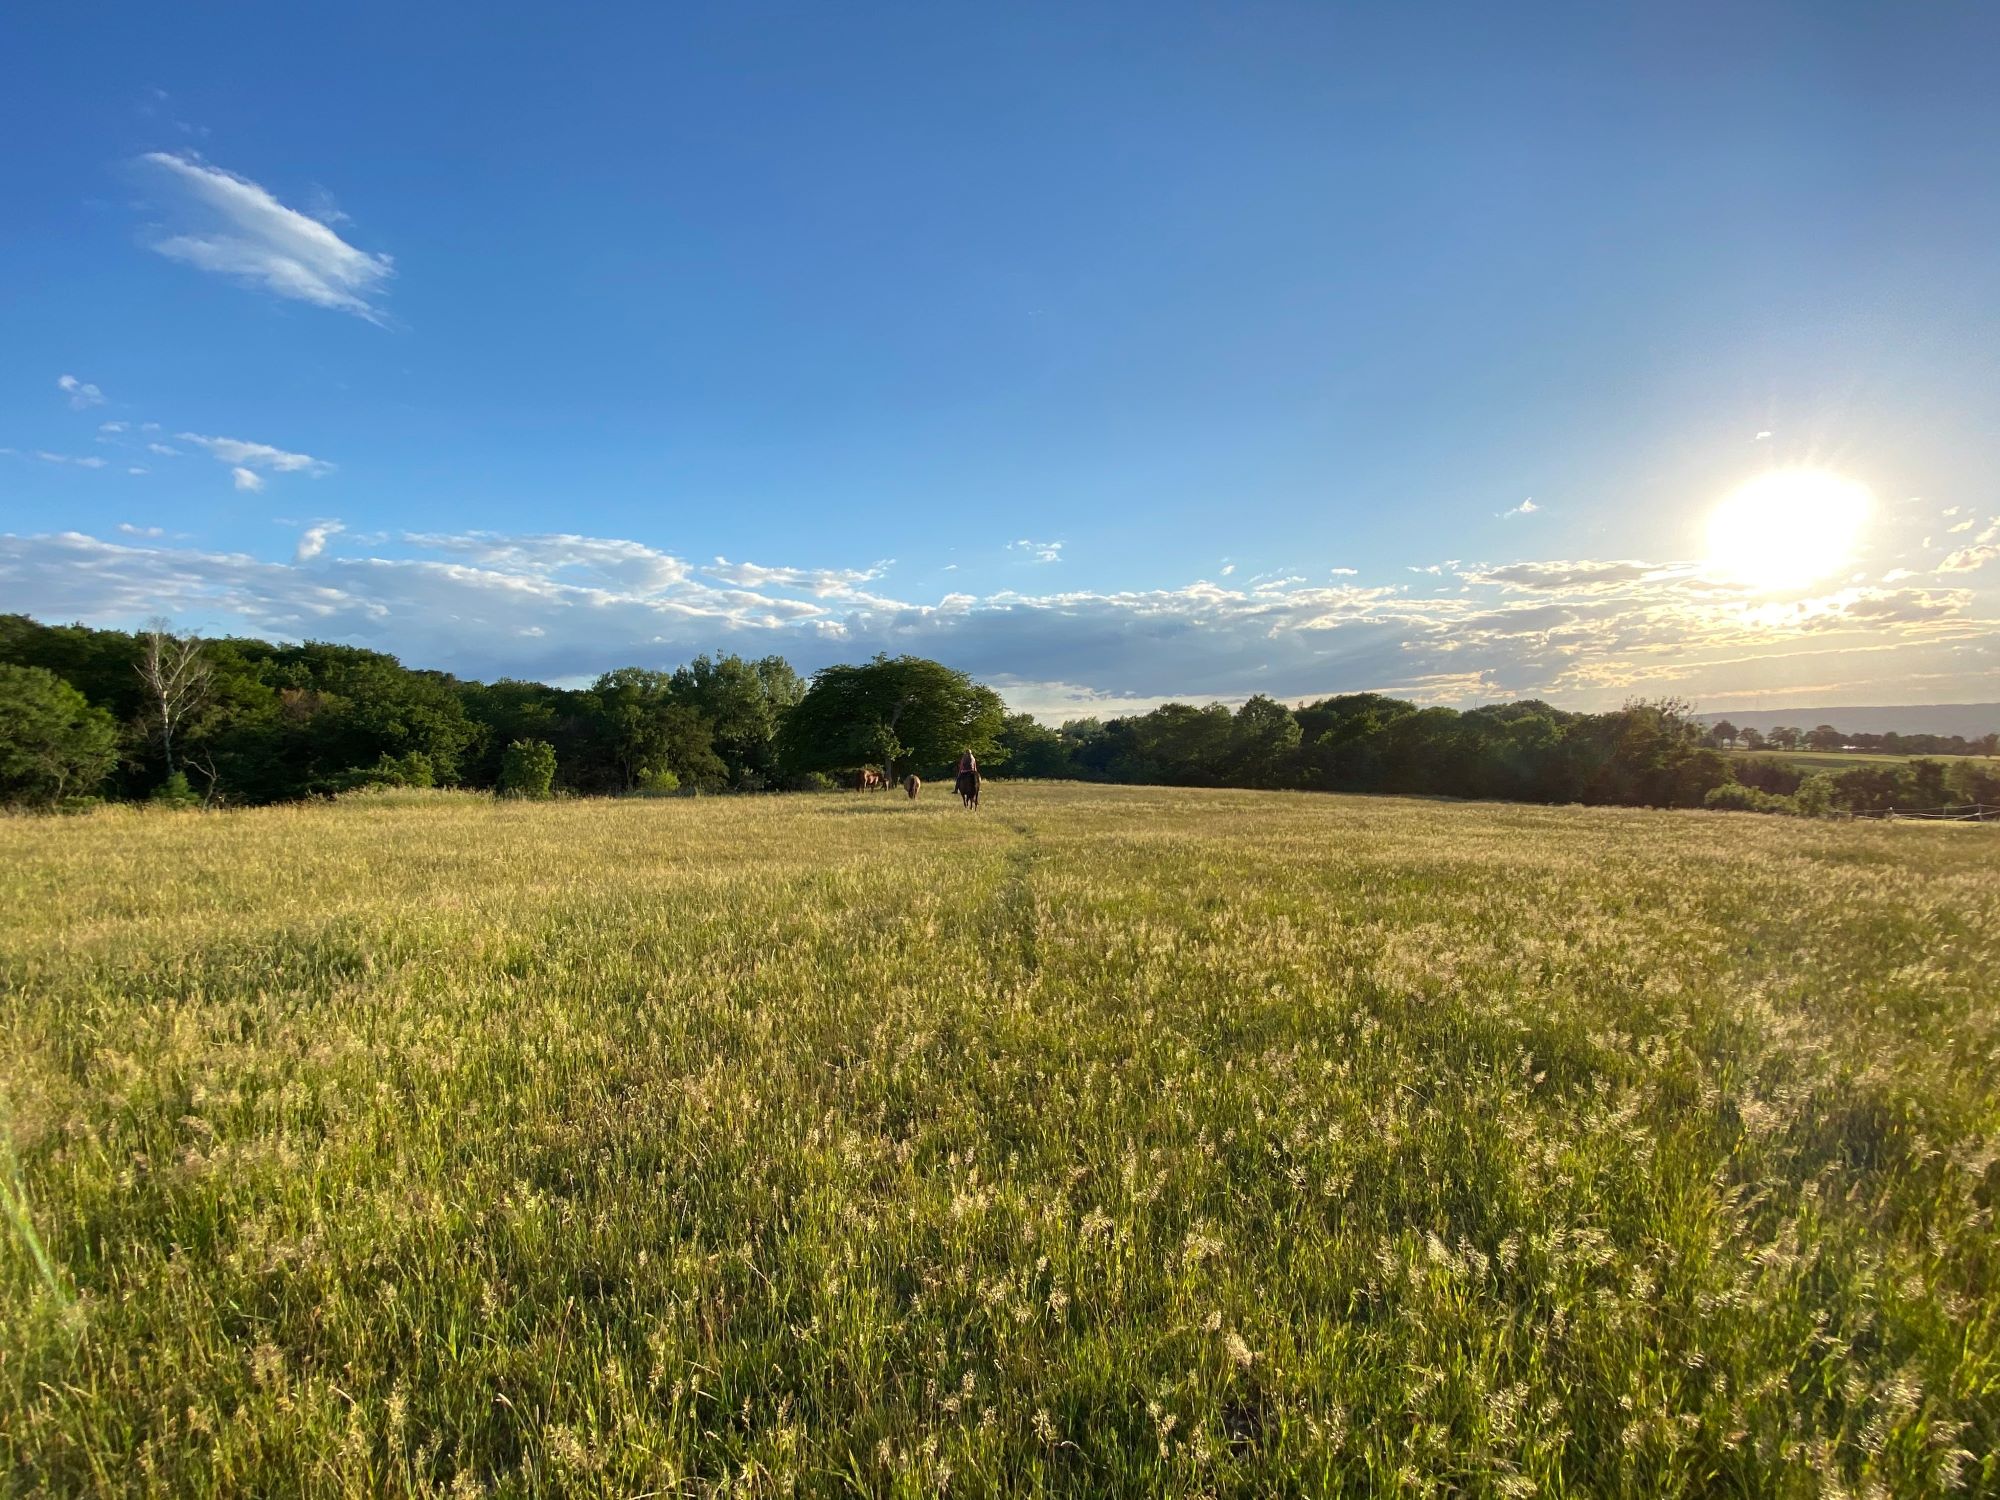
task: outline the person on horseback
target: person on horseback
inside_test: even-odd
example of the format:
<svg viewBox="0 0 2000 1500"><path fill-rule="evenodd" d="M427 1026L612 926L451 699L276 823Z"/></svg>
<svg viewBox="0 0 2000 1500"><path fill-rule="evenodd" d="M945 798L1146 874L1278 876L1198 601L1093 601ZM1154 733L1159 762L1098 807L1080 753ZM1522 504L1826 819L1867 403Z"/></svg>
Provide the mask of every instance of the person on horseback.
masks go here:
<svg viewBox="0 0 2000 1500"><path fill-rule="evenodd" d="M959 759L955 781L956 789L967 807L976 807L979 801L981 780L976 758L970 749L966 748Z"/></svg>
<svg viewBox="0 0 2000 1500"><path fill-rule="evenodd" d="M971 750L967 747L962 753L957 766L957 774L961 776L978 774L976 758Z"/></svg>

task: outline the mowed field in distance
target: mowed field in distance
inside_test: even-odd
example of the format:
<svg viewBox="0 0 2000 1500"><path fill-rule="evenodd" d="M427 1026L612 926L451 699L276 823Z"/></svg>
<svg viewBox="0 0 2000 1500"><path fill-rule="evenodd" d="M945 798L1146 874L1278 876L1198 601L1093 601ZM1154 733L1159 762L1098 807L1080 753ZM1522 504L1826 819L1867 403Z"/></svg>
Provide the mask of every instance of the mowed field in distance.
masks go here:
<svg viewBox="0 0 2000 1500"><path fill-rule="evenodd" d="M0 1258L0 1470L12 1494L831 1494L1976 1495L2000 1490L2000 829L1707 814L993 783L978 815L945 793L525 804L433 793L211 815L131 812L0 822L0 1078L11 1145Z"/></svg>
<svg viewBox="0 0 2000 1500"><path fill-rule="evenodd" d="M1742 760L1777 760L1807 774L1824 771L1834 772L1866 766L1898 766L1919 760L1935 760L1948 767L1967 761L1988 768L2000 766L2000 760L1991 757L1831 751L1790 750L1763 748L1757 750L1737 749L1725 753Z"/></svg>

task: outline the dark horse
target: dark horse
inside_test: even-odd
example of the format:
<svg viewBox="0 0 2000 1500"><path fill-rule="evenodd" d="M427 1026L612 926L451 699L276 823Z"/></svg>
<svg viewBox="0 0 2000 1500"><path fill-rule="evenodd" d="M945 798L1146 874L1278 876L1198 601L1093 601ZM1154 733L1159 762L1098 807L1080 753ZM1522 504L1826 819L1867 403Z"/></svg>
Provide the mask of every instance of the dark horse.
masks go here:
<svg viewBox="0 0 2000 1500"><path fill-rule="evenodd" d="M964 808L977 809L980 803L981 779L978 770L966 770L958 773L956 779L956 789L961 798Z"/></svg>

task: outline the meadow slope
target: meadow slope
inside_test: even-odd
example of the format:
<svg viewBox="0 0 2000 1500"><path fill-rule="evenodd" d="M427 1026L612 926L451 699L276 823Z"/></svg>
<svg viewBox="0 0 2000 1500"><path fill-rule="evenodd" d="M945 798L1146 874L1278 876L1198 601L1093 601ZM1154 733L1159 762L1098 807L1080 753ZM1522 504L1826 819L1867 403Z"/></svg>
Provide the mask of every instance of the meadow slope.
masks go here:
<svg viewBox="0 0 2000 1500"><path fill-rule="evenodd" d="M509 804L442 794L229 813L0 821L0 1080L11 1159L0 1157L0 1472L16 1494L901 1494L1916 1495L2000 1493L2000 830L1287 795L996 784L976 817L935 795Z"/></svg>

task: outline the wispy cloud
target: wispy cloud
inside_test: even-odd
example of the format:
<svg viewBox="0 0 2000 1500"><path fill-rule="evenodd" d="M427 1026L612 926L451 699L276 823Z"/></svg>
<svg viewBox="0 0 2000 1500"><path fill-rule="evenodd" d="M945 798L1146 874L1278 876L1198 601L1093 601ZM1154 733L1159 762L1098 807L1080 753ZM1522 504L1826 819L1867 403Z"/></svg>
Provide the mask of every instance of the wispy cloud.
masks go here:
<svg viewBox="0 0 2000 1500"><path fill-rule="evenodd" d="M1466 575L1468 582L1494 584L1522 590L1554 590L1599 589L1634 583L1658 571L1655 565L1632 561L1554 561L1519 563L1485 569Z"/></svg>
<svg viewBox="0 0 2000 1500"><path fill-rule="evenodd" d="M1065 544L1061 541L1041 542L1025 539L1009 542L1008 549L1026 553L1032 562L1047 564L1062 562L1061 552Z"/></svg>
<svg viewBox="0 0 2000 1500"><path fill-rule="evenodd" d="M168 258L252 284L277 295L352 314L380 324L385 319L377 300L394 269L390 256L359 250L322 221L285 205L259 184L213 165L190 153L152 152L141 158L172 190L184 229L154 237L150 247Z"/></svg>
<svg viewBox="0 0 2000 1500"><path fill-rule="evenodd" d="M325 551L329 538L345 531L345 525L338 520L326 520L313 523L304 530L295 549L294 561L300 563L319 557Z"/></svg>
<svg viewBox="0 0 2000 1500"><path fill-rule="evenodd" d="M859 585L882 577L893 564L893 560L880 561L866 569L817 569L736 563L719 556L703 572L724 581L746 588L775 587L809 592L823 598L849 593Z"/></svg>
<svg viewBox="0 0 2000 1500"><path fill-rule="evenodd" d="M165 456L180 456L181 451L167 444L155 441L149 442L147 446L149 451L155 454Z"/></svg>
<svg viewBox="0 0 2000 1500"><path fill-rule="evenodd" d="M261 489L261 482L247 483L242 476L253 469L282 473L303 472L315 478L332 472L334 464L305 454L286 451L267 444L184 432L177 435L180 440L203 448L219 461L232 466L239 489ZM152 444L153 452L172 453L172 449L160 444ZM259 477L252 473L252 481Z"/></svg>
<svg viewBox="0 0 2000 1500"><path fill-rule="evenodd" d="M44 463L75 466L87 469L100 469L106 466L107 460L94 455L77 456L46 450L34 450L30 456ZM11 454L14 450L0 450Z"/></svg>
<svg viewBox="0 0 2000 1500"><path fill-rule="evenodd" d="M1525 499L1517 506L1507 511L1501 513L1502 518L1507 518L1532 515L1538 512L1540 508L1531 497Z"/></svg>
<svg viewBox="0 0 2000 1500"><path fill-rule="evenodd" d="M239 491L260 492L265 488L265 480L253 470L240 466L232 469L231 473L235 488Z"/></svg>
<svg viewBox="0 0 2000 1500"><path fill-rule="evenodd" d="M71 408L81 410L104 404L106 399L98 386L92 383L82 381L70 374L62 374L56 381L57 388L66 394Z"/></svg>

